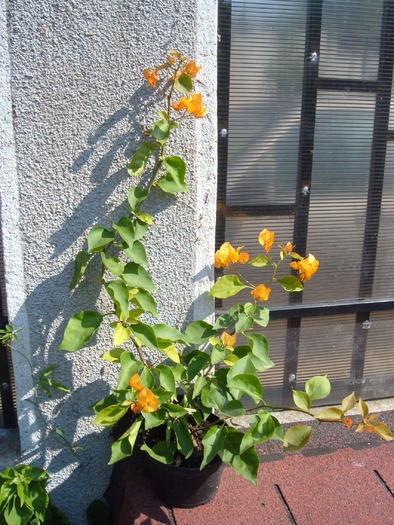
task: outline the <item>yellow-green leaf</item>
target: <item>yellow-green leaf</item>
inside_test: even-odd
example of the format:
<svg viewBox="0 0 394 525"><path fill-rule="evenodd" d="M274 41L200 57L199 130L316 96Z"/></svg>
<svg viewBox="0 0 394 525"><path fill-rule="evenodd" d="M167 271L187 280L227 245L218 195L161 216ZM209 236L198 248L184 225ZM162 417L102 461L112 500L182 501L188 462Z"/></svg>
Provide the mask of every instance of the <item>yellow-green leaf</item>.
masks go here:
<svg viewBox="0 0 394 525"><path fill-rule="evenodd" d="M310 438L312 431L312 427L305 425L297 425L290 428L285 432L284 439L284 451L295 451L305 446L308 442Z"/></svg>
<svg viewBox="0 0 394 525"><path fill-rule="evenodd" d="M242 283L238 277L234 275L226 275L216 281L208 294L214 297L223 299L231 297L237 294L244 289L248 287Z"/></svg>
<svg viewBox="0 0 394 525"><path fill-rule="evenodd" d="M114 332L113 344L116 345L120 345L126 342L129 338L131 333L129 328L126 327L121 324L123 323L117 323Z"/></svg>
<svg viewBox="0 0 394 525"><path fill-rule="evenodd" d="M324 409L314 416L316 420L321 421L338 421L342 419L343 415L343 411L340 409L333 407L332 408Z"/></svg>
<svg viewBox="0 0 394 525"><path fill-rule="evenodd" d="M341 405L343 413L345 413L350 410L354 408L356 404L356 398L354 392L352 392L352 393L343 399Z"/></svg>

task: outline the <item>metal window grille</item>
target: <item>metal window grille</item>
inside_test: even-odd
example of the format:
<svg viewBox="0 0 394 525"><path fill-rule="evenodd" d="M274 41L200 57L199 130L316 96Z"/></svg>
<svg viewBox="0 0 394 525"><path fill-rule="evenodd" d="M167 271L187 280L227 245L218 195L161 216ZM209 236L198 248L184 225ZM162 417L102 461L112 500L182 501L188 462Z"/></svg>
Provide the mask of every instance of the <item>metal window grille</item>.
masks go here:
<svg viewBox="0 0 394 525"><path fill-rule="evenodd" d="M313 252L321 261L319 273L303 293L272 296L271 324L265 332L271 342L271 354L278 367L263 376L266 394L287 401L293 388L298 387L311 375L328 372L338 399L354 390L366 399L394 395L394 353L390 343L394 330L394 281L391 270L394 248L391 242L394 209L394 104L392 100L394 47L394 0L284 0L278 3L267 0L219 0L218 120L219 134L217 246L226 240L237 246L256 243L257 234L264 227L276 231L278 242L293 240L299 253ZM227 306L224 300L217 305L219 310Z"/></svg>

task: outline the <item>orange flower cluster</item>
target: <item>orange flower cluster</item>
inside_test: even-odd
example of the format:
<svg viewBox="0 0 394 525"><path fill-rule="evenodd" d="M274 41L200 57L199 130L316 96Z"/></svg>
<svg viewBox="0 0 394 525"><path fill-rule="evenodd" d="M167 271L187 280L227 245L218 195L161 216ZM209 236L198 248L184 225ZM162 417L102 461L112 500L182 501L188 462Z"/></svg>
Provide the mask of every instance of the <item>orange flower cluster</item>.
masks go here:
<svg viewBox="0 0 394 525"><path fill-rule="evenodd" d="M196 118L201 118L205 116L207 111L206 107L202 106L202 95L199 93L195 94L191 94L186 97L181 98L179 101L173 102L172 106L175 111L185 110Z"/></svg>
<svg viewBox="0 0 394 525"><path fill-rule="evenodd" d="M274 238L275 234L267 229L265 229L260 232L258 239L259 242L267 253L270 251L274 241Z"/></svg>
<svg viewBox="0 0 394 525"><path fill-rule="evenodd" d="M192 61L187 62L182 70L182 72L187 74L188 75L192 78L195 78L201 68L199 65L198 67L196 63L194 60Z"/></svg>
<svg viewBox="0 0 394 525"><path fill-rule="evenodd" d="M138 394L137 402L130 404L130 409L135 413L139 413L142 411L149 413L155 412L159 408L160 402L149 388L145 388L141 383L139 374L135 373L129 380L129 386L135 390Z"/></svg>
<svg viewBox="0 0 394 525"><path fill-rule="evenodd" d="M344 425L347 430L350 430L353 424L353 420L349 417L344 417L342 420L343 425Z"/></svg>
<svg viewBox="0 0 394 525"><path fill-rule="evenodd" d="M299 279L303 282L308 280L317 272L319 265L319 261L310 253L309 256L299 261L295 261L290 263L290 267L295 270L299 272Z"/></svg>
<svg viewBox="0 0 394 525"><path fill-rule="evenodd" d="M235 250L229 242L225 242L215 254L214 266L217 268L227 268L230 264L237 263L244 264L249 261L249 254L245 252L240 253L243 247L239 247Z"/></svg>
<svg viewBox="0 0 394 525"><path fill-rule="evenodd" d="M270 288L265 286L264 284L261 284L257 286L251 291L251 294L254 298L255 300L266 301L270 298L269 297L271 290Z"/></svg>
<svg viewBox="0 0 394 525"><path fill-rule="evenodd" d="M155 88L157 87L157 69L155 68L152 72L148 69L145 69L143 70L144 76L148 83L150 87Z"/></svg>
<svg viewBox="0 0 394 525"><path fill-rule="evenodd" d="M236 342L237 337L235 334L233 335L226 333L228 332L223 332L220 336L220 340L223 347L233 347Z"/></svg>

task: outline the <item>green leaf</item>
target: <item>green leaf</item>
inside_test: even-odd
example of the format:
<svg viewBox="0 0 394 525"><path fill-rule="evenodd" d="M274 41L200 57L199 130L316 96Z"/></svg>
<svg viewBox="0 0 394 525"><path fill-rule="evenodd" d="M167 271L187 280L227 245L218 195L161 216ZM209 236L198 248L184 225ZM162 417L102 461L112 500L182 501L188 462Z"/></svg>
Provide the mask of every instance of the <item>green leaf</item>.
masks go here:
<svg viewBox="0 0 394 525"><path fill-rule="evenodd" d="M114 348L104 353L100 356L103 360L105 360L109 362L120 363L120 359L121 355L125 352L127 352L125 349L121 348Z"/></svg>
<svg viewBox="0 0 394 525"><path fill-rule="evenodd" d="M269 321L269 312L268 308L257 306L256 306L254 311L251 315L255 323L259 325L260 326L265 327L268 325Z"/></svg>
<svg viewBox="0 0 394 525"><path fill-rule="evenodd" d="M210 358L208 354L199 350L195 350L183 356L185 362L187 366L187 377L190 381L203 369L207 367L210 363Z"/></svg>
<svg viewBox="0 0 394 525"><path fill-rule="evenodd" d="M73 290L77 285L84 274L86 270L87 264L90 258L90 254L82 251L76 255L74 265L74 272L72 280L70 284L70 290Z"/></svg>
<svg viewBox="0 0 394 525"><path fill-rule="evenodd" d="M248 330L253 326L254 321L252 317L242 312L238 315L238 316L235 323L235 333L238 334Z"/></svg>
<svg viewBox="0 0 394 525"><path fill-rule="evenodd" d="M128 456L132 455L134 446L139 432L142 421L142 418L138 418L131 426L119 439L113 443L112 448L112 452L109 464L112 464Z"/></svg>
<svg viewBox="0 0 394 525"><path fill-rule="evenodd" d="M272 416L266 411L259 411L257 415L254 418L252 426L245 432L240 445L240 453L244 452L248 449L257 445L257 444L265 442L274 438L281 430L281 426L277 419Z"/></svg>
<svg viewBox="0 0 394 525"><path fill-rule="evenodd" d="M204 407L211 408L218 410L227 402L226 398L221 392L216 385L209 381L202 389L200 394L201 398L201 402Z"/></svg>
<svg viewBox="0 0 394 525"><path fill-rule="evenodd" d="M178 404L170 403L162 403L161 407L167 411L170 416L176 418L184 416L189 415L189 411L185 409L185 408Z"/></svg>
<svg viewBox="0 0 394 525"><path fill-rule="evenodd" d="M87 238L88 246L88 252L92 253L93 252L97 252L102 251L102 249L113 241L115 237L115 232L107 230L103 227L99 225L92 227L89 233Z"/></svg>
<svg viewBox="0 0 394 525"><path fill-rule="evenodd" d="M97 425L106 427L107 426L112 426L116 422L129 410L129 406L122 406L120 403L115 405L107 406L100 411L97 415L93 422L93 423Z"/></svg>
<svg viewBox="0 0 394 525"><path fill-rule="evenodd" d="M214 326L215 329L219 329L219 330L228 328L233 325L235 321L234 316L227 313L220 315L216 320Z"/></svg>
<svg viewBox="0 0 394 525"><path fill-rule="evenodd" d="M253 362L257 370L261 372L272 368L274 364L269 357L269 345L268 341L264 335L256 333L246 335L246 339L247 339L252 351L254 357Z"/></svg>
<svg viewBox="0 0 394 525"><path fill-rule="evenodd" d="M132 212L137 213L139 212L140 206L145 199L147 198L149 193L148 190L140 188L141 187L135 186L137 187L130 188L128 192L128 201Z"/></svg>
<svg viewBox="0 0 394 525"><path fill-rule="evenodd" d="M130 248L137 239L136 237L135 226L135 220L132 221L129 217L122 217L117 224L114 224L114 228Z"/></svg>
<svg viewBox="0 0 394 525"><path fill-rule="evenodd" d="M81 311L73 316L68 322L64 334L63 339L58 349L72 352L80 349L89 342L94 334L101 324L103 317L99 312L91 311Z"/></svg>
<svg viewBox="0 0 394 525"><path fill-rule="evenodd" d="M178 450L182 453L185 458L188 458L193 452L193 442L191 438L186 420L183 417L173 422L172 427L174 431L176 436L177 446Z"/></svg>
<svg viewBox="0 0 394 525"><path fill-rule="evenodd" d="M249 374L240 374L233 377L228 377L228 388L231 390L235 389L252 398L255 403L261 402L263 395L263 388L261 384L257 375ZM231 369L232 371L239 361Z"/></svg>
<svg viewBox="0 0 394 525"><path fill-rule="evenodd" d="M200 344L206 341L211 337L217 335L217 331L213 327L212 325L204 321L194 321L188 325L185 331L185 335L189 344Z"/></svg>
<svg viewBox="0 0 394 525"><path fill-rule="evenodd" d="M166 412L164 409L160 408L159 409L152 413L150 413L142 412L142 415L145 421L144 426L145 430L147 430L161 426L165 422L166 416ZM156 390L155 394L157 398Z"/></svg>
<svg viewBox="0 0 394 525"><path fill-rule="evenodd" d="M174 87L181 93L186 94L190 92L192 90L193 86L191 77L187 74L183 73L175 80Z"/></svg>
<svg viewBox="0 0 394 525"><path fill-rule="evenodd" d="M176 390L176 384L174 375L171 368L168 366L163 364L159 364L161 365L156 366L154 370L158 376L160 385L166 390L174 394L175 396Z"/></svg>
<svg viewBox="0 0 394 525"><path fill-rule="evenodd" d="M151 314L157 318L158 316L157 308L155 300L149 292L145 290L139 290L137 294L132 297L131 302L133 303L146 312Z"/></svg>
<svg viewBox="0 0 394 525"><path fill-rule="evenodd" d="M146 252L145 247L139 240L136 240L130 247L126 242L121 245L122 250L128 258L138 264L148 265L148 261Z"/></svg>
<svg viewBox="0 0 394 525"><path fill-rule="evenodd" d="M204 453L203 458L200 469L202 469L210 462L215 458L222 449L226 435L226 431L224 425L214 425L208 430L202 440L202 442L204 449Z"/></svg>
<svg viewBox="0 0 394 525"><path fill-rule="evenodd" d="M225 427L227 430L226 436L220 456L224 462L232 466L236 472L247 480L255 484L256 484L259 465L259 458L254 448L250 448L241 454L239 453L241 444L244 434L231 427Z"/></svg>
<svg viewBox="0 0 394 525"><path fill-rule="evenodd" d="M333 407L331 408L325 409L314 416L316 420L321 421L338 421L342 419L343 415L343 411L337 408Z"/></svg>
<svg viewBox="0 0 394 525"><path fill-rule="evenodd" d="M123 275L123 278L127 285L132 287L141 288L145 290L155 290L156 288L153 283L149 274L142 266L133 262L129 262L131 263L126 264Z"/></svg>
<svg viewBox="0 0 394 525"><path fill-rule="evenodd" d="M299 391L293 390L293 399L296 406L308 412L310 411L311 405L311 399L309 395L302 391Z"/></svg>
<svg viewBox="0 0 394 525"><path fill-rule="evenodd" d="M301 291L304 289L302 284L300 280L296 277L291 275L280 278L277 281L282 287L285 291L290 292L296 292Z"/></svg>
<svg viewBox="0 0 394 525"><path fill-rule="evenodd" d="M312 400L322 399L326 398L330 394L331 388L330 382L326 376L315 376L308 380L305 385L305 390Z"/></svg>
<svg viewBox="0 0 394 525"><path fill-rule="evenodd" d="M132 332L136 335L143 345L155 350L159 350L159 345L154 331L151 326L141 322L142 321L137 321L131 328Z"/></svg>
<svg viewBox="0 0 394 525"><path fill-rule="evenodd" d="M178 342L187 343L187 339L181 332L169 325L162 323L158 324L155 324L151 326L158 340L168 341L173 342Z"/></svg>
<svg viewBox="0 0 394 525"><path fill-rule="evenodd" d="M157 185L166 193L172 193L186 192L190 190L185 183L186 163L179 157L173 156L171 157L167 157L163 160L163 164L167 172L157 181Z"/></svg>
<svg viewBox="0 0 394 525"><path fill-rule="evenodd" d="M118 379L117 390L123 390L127 388L129 384L129 378L136 373L140 373L143 368L143 364L135 359L134 355L130 352L126 351L120 355L120 359L121 367Z"/></svg>
<svg viewBox="0 0 394 525"><path fill-rule="evenodd" d="M152 129L152 136L156 137L157 142L161 144L161 145L165 145L169 137L172 128L177 128L178 124L174 122L170 122L165 119L160 119L153 124Z"/></svg>
<svg viewBox="0 0 394 525"><path fill-rule="evenodd" d="M101 252L101 258L104 266L116 277L118 277L122 275L124 268L124 264L116 257L107 258L104 252Z"/></svg>
<svg viewBox="0 0 394 525"><path fill-rule="evenodd" d="M257 255L259 256L255 256L251 261L250 259L249 264L255 267L264 267L270 264L270 260L267 256L263 255Z"/></svg>
<svg viewBox="0 0 394 525"><path fill-rule="evenodd" d="M298 450L303 447L307 444L310 438L312 431L312 427L304 425L298 425L288 429L285 433L284 438L284 450L289 452Z"/></svg>
<svg viewBox="0 0 394 525"><path fill-rule="evenodd" d="M245 410L241 401L237 400L232 400L227 403L224 404L220 409L220 414L227 417L239 417L244 415L245 414Z"/></svg>
<svg viewBox="0 0 394 525"><path fill-rule="evenodd" d="M214 297L224 299L231 297L237 294L244 289L248 287L241 282L237 276L233 275L225 275L218 280L213 286L208 294Z"/></svg>
<svg viewBox="0 0 394 525"><path fill-rule="evenodd" d="M131 158L128 167L128 172L129 176L139 177L145 170L146 164L149 158L159 145L157 143L149 142L144 142L139 145L137 149Z"/></svg>
<svg viewBox="0 0 394 525"><path fill-rule="evenodd" d="M149 455L149 456L158 461L164 464L172 464L174 460L174 453L176 449L175 444L171 443L168 446L165 440L157 443L151 448L145 443L141 446L141 450L146 451Z"/></svg>
<svg viewBox="0 0 394 525"><path fill-rule="evenodd" d="M113 281L105 284L105 289L117 308L123 316L124 318L127 317L129 309L129 304L128 299L129 295L127 286L125 285L123 281Z"/></svg>

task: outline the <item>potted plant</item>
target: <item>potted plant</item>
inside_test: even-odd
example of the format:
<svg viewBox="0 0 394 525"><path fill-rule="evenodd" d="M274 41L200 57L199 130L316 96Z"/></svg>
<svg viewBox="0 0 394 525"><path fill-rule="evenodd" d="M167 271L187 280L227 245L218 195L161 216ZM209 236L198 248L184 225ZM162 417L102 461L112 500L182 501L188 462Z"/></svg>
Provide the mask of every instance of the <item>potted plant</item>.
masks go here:
<svg viewBox="0 0 394 525"><path fill-rule="evenodd" d="M147 261L144 239L155 220L143 209L147 199L189 191L185 181L186 165L181 157L165 153L171 135L186 117L203 118L206 113L201 94L193 92L193 82L201 67L177 51L171 50L164 62L152 70L144 69L145 80L163 96L164 108L135 151L128 165L128 172L133 183L128 191L128 214L118 219L109 218L110 226L95 225L87 236L87 250L77 253L71 288L75 289L92 257L101 257L102 269L99 279L108 296L110 305L108 311L95 310L79 312L69 320L59 349L75 352L87 344L103 323L108 323L114 333L108 349L101 357L119 368L118 382L109 396L94 403L95 423L109 428L130 415L129 425L113 443L109 463L114 463L132 454L137 447L146 453L157 465L170 465L176 477L182 466L201 472L216 471L211 489L217 487L218 466L222 463L230 465L239 474L255 484L259 466L256 446L270 439L283 440L284 450L296 450L308 442L313 428L308 425L296 425L284 432L273 412L275 408L266 404L258 374L272 367L267 339L261 334L252 331L254 327L267 327L269 312L263 304L268 300L271 286L280 286L287 292L298 292L317 270L319 263L311 253L306 257L296 253L290 242L278 245L278 255L273 255L274 233L264 228L258 237L262 252L251 258L248 252L225 242L215 254L215 266L226 270L209 291L212 297L227 299L249 289L251 298L245 303L235 304L212 324L204 320L194 320L183 330L157 321L158 314L153 292L156 286L146 269ZM345 414L357 404L354 394L347 396L341 406L312 411L312 401L326 398L330 392L330 382L326 376L316 376L306 382L304 391L293 391L294 409L320 422L333 422L358 431L371 431L386 440L394 439L388 427L369 414L367 405L360 399L361 422L355 423ZM203 503L210 498L199 490L200 480L186 494L185 479L191 478L189 473L180 483L182 500L178 500L173 492L160 494L169 505L188 506ZM251 265L259 275L256 285L242 277L243 265ZM252 413L247 430L242 430L234 422L234 418ZM244 409L243 397L253 400L254 409ZM175 486L166 472L164 487ZM135 181L143 174L145 184L135 185ZM264 281L260 274L268 269Z"/></svg>

